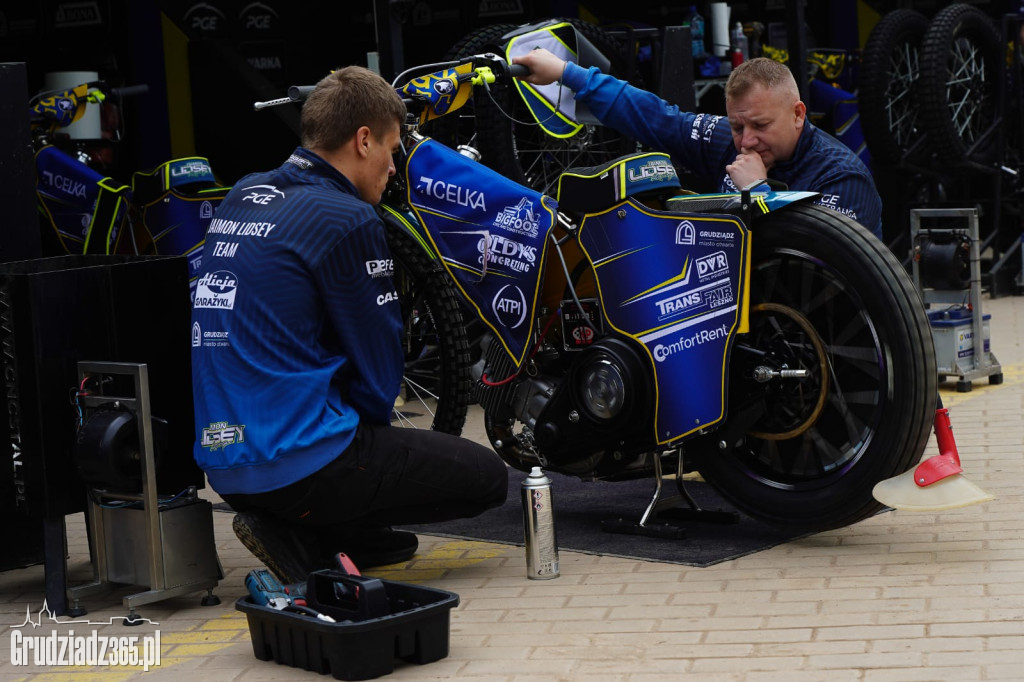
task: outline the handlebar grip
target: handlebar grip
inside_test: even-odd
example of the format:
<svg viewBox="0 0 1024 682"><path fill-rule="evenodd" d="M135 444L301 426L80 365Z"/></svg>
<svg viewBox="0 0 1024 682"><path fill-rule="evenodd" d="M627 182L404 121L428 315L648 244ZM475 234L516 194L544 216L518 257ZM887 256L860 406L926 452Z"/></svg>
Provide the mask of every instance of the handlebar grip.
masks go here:
<svg viewBox="0 0 1024 682"><path fill-rule="evenodd" d="M510 64L509 66L510 74L514 77L518 77L516 78L527 76L530 74L530 70L526 65L522 64Z"/></svg>
<svg viewBox="0 0 1024 682"><path fill-rule="evenodd" d="M150 87L146 84L138 84L140 85L135 85L116 88L111 88L110 95L122 97L138 95L147 93Z"/></svg>
<svg viewBox="0 0 1024 682"><path fill-rule="evenodd" d="M316 85L295 86L293 85L288 88L287 94L290 100L294 102L305 101L308 96L314 89Z"/></svg>

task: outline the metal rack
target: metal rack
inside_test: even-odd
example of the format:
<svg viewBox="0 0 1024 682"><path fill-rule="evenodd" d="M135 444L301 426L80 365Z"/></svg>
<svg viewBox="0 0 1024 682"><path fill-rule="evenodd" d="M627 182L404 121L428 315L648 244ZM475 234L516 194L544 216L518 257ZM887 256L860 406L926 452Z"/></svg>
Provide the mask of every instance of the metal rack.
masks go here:
<svg viewBox="0 0 1024 682"><path fill-rule="evenodd" d="M158 496L154 439L149 391L148 367L144 363L78 362L80 384L90 377L130 377L134 386L130 396L103 395L103 381L98 381L98 393L79 396L82 407L93 409L103 406L127 408L135 414L139 436L142 491L136 494L90 488L87 515L94 574L93 582L68 589L72 616L86 613L79 606L79 599L119 584L146 585L151 589L123 597L123 604L128 610L125 625L142 623L135 610L138 606L206 589L202 605L214 605L221 602L212 592L224 575L215 548L211 503L197 497L194 486L171 501L161 502Z"/></svg>
<svg viewBox="0 0 1024 682"><path fill-rule="evenodd" d="M964 290L944 289L924 286L920 257L923 243L933 236L966 236L969 247L969 282L966 307L970 314L969 328L973 351L968 354L961 341L967 340L963 330L958 331L962 338L953 344L945 343L943 325L934 312L929 314L936 347L936 359L940 376L958 376L957 389L960 393L970 391L974 380L987 376L990 384L1002 384L1003 377L1000 364L988 347L982 303L978 215L978 209L911 209L910 214L910 226L912 277L926 305L941 304L964 307ZM921 228L921 219L965 218L965 227ZM952 326L968 327L967 321Z"/></svg>

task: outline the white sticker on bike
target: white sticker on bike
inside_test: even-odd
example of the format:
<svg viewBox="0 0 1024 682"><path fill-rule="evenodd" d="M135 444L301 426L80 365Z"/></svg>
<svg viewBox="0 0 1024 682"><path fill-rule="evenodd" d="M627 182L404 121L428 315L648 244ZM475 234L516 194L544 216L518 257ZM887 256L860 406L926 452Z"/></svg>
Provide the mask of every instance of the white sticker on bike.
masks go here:
<svg viewBox="0 0 1024 682"><path fill-rule="evenodd" d="M540 220L533 209L533 202L524 197L517 204L503 208L497 215L493 224L497 227L534 238L538 236L540 224Z"/></svg>
<svg viewBox="0 0 1024 682"><path fill-rule="evenodd" d="M504 326L510 329L518 328L525 320L527 316L527 302L524 293L517 285L506 285L499 290L492 302L492 309L497 320Z"/></svg>

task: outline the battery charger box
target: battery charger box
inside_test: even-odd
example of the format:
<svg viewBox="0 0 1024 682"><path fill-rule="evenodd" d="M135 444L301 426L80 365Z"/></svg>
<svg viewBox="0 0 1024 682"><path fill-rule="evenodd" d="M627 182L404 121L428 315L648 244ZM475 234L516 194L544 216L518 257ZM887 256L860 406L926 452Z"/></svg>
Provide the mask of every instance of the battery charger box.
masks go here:
<svg viewBox="0 0 1024 682"><path fill-rule="evenodd" d="M236 609L246 613L255 658L326 674L342 680L362 680L375 678L393 672L395 658L418 664L426 664L448 656L450 633L450 611L460 603L458 594L443 590L330 570L312 572L307 583L306 597L309 607L333 618L337 622L331 623L306 614L280 610L256 603L248 595L236 600Z"/></svg>
<svg viewBox="0 0 1024 682"><path fill-rule="evenodd" d="M973 367L976 347L973 326L973 312L965 308L953 308L945 310L929 312L929 317L933 335L938 370L940 374L962 375L964 366ZM984 353L990 353L990 315L985 313L982 317L983 342L981 346Z"/></svg>

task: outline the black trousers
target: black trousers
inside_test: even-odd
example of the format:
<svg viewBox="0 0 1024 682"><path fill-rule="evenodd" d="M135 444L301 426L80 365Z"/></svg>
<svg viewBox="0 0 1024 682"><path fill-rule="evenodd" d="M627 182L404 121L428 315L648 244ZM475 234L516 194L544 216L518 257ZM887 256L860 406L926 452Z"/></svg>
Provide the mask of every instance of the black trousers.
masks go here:
<svg viewBox="0 0 1024 682"><path fill-rule="evenodd" d="M419 524L471 517L504 503L507 493L507 466L492 450L467 439L429 430L360 424L354 440L340 456L319 471L291 485L267 493L223 495L223 499L237 511L266 510L288 523L317 527L332 526L343 535L349 531L407 524Z"/></svg>

